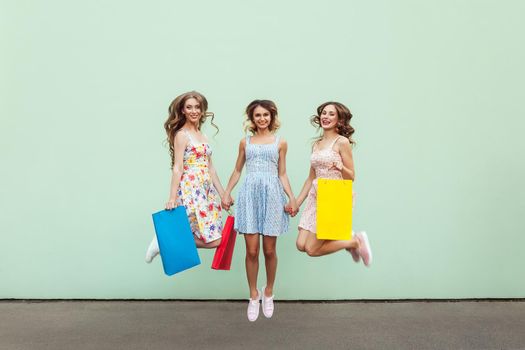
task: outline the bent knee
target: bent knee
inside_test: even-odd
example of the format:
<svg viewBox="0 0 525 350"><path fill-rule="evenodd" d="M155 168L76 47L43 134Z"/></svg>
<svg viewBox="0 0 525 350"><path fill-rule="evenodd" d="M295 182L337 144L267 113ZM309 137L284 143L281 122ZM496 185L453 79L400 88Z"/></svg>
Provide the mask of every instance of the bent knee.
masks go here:
<svg viewBox="0 0 525 350"><path fill-rule="evenodd" d="M312 257L318 256L317 251L316 249L313 249L313 247L307 246L306 245L305 250L307 254L308 255Z"/></svg>
<svg viewBox="0 0 525 350"><path fill-rule="evenodd" d="M305 252L305 244L306 243L297 241L296 244L297 249L302 252Z"/></svg>

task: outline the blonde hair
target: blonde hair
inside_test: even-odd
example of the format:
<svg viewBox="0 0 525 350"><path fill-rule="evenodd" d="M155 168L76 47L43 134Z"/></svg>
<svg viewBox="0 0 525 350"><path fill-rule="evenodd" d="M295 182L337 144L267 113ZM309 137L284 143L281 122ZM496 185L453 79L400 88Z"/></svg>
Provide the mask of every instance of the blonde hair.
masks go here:
<svg viewBox="0 0 525 350"><path fill-rule="evenodd" d="M245 121L245 131L249 131L253 134L256 134L257 128L254 122L253 117L254 112L255 108L259 106L269 111L271 119L270 123L268 127L269 131L273 133L280 127L280 123L278 119L278 111L276 106L274 102L270 100L254 100L247 106L245 112L247 117Z"/></svg>

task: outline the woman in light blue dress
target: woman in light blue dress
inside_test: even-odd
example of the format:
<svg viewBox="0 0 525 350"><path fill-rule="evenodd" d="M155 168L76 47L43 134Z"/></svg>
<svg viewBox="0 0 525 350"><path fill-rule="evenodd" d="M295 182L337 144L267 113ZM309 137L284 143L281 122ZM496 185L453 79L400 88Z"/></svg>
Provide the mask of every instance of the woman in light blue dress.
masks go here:
<svg viewBox="0 0 525 350"><path fill-rule="evenodd" d="M277 267L276 240L278 236L287 232L289 223L289 215L295 215L297 211L297 205L286 172L286 160L287 142L274 134L279 127L277 108L273 102L268 100L255 100L246 107L247 127L252 135L242 139L240 143L238 156L234 170L231 176L223 197L222 204L226 210L234 203L230 195L232 190L239 180L245 163L247 173L245 179L239 190L236 207L234 228L240 233L244 234L246 245L246 258L245 262L250 295L247 313L248 319L253 322L257 319L259 312L259 300L262 300L263 314L268 318L272 317L274 308L273 297L273 289ZM260 292L257 286L257 277L259 265L259 254L260 240L259 235L262 237L267 279L266 285Z"/></svg>

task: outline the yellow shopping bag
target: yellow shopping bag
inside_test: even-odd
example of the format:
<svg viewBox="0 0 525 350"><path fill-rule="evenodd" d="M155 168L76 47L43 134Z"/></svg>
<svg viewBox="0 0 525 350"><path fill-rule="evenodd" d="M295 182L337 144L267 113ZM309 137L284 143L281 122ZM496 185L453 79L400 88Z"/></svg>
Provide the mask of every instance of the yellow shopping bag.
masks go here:
<svg viewBox="0 0 525 350"><path fill-rule="evenodd" d="M349 240L352 236L352 187L353 183L352 180L322 179L318 179L317 200L317 230L316 235L318 239L329 240Z"/></svg>

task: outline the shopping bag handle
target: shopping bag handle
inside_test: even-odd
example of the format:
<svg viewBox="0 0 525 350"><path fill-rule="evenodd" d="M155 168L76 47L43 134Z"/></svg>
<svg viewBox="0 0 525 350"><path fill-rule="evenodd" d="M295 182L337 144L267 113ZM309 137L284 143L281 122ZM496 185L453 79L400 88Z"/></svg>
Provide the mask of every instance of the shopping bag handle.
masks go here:
<svg viewBox="0 0 525 350"><path fill-rule="evenodd" d="M318 180L319 183L319 180L323 183L325 184L329 181L335 181L333 180L342 181L344 186L345 186L349 185L348 181L352 182L352 180L338 179L330 179L323 178L319 179Z"/></svg>

